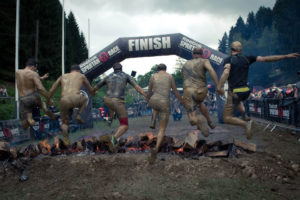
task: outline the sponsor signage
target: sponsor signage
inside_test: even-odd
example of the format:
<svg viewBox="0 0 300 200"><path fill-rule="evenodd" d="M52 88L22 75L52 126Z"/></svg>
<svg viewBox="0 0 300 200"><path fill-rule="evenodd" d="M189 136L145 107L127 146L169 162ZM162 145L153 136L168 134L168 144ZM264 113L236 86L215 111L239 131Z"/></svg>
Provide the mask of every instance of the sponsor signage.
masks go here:
<svg viewBox="0 0 300 200"><path fill-rule="evenodd" d="M214 67L221 67L223 60L227 56L181 34L177 32L177 34L160 35L140 37L120 38L79 65L83 73L91 80L97 77L112 67L115 62L120 62L127 58L150 56L169 55L177 55L185 59L192 59L192 52L195 47L203 47L203 57L209 59L212 63Z"/></svg>
<svg viewBox="0 0 300 200"><path fill-rule="evenodd" d="M86 73L93 69L93 68L101 66L102 64L106 62L110 59L114 57L116 55L122 52L121 51L121 50L117 44L116 46L114 46L110 49L107 51L102 51L96 55L93 56L79 65L82 72L83 73L85 74Z"/></svg>
<svg viewBox="0 0 300 200"><path fill-rule="evenodd" d="M136 51L154 50L165 49L170 49L171 47L171 37L169 36L165 36L167 37L150 37L133 39L129 39L128 42L128 50L129 52Z"/></svg>
<svg viewBox="0 0 300 200"><path fill-rule="evenodd" d="M203 58L209 59L219 65L223 62L223 58L212 53L210 49L205 47L200 43L190 39L186 37L183 37L180 42L178 46L178 47L186 50L192 53L193 49L197 47L202 48L203 50Z"/></svg>

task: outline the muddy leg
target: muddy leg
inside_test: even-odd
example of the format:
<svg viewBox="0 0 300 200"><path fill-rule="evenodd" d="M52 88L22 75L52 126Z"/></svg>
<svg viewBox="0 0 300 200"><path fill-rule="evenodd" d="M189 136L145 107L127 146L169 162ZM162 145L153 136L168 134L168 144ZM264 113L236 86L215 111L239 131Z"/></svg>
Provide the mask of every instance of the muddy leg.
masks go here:
<svg viewBox="0 0 300 200"><path fill-rule="evenodd" d="M154 109L153 110L153 117L150 127L151 129L155 129L157 116L158 113L159 112Z"/></svg>

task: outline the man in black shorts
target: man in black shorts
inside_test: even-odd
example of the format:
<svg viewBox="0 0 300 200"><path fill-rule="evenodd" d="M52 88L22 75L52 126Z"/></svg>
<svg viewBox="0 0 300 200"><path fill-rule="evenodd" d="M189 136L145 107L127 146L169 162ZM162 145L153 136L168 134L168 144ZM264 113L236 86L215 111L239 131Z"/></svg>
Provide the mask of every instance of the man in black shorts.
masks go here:
<svg viewBox="0 0 300 200"><path fill-rule="evenodd" d="M255 62L272 62L284 59L291 58L296 58L300 55L298 53L294 53L283 55L276 55L261 57L263 56L247 56L242 54L242 46L240 42L236 41L231 44L231 56L224 60L224 71L217 87L217 90L220 95L224 95L224 91L222 88L227 79L229 86L228 92L227 99L226 103L224 107L223 118L224 122L228 124L238 125L244 127L247 132L247 139L251 139L253 134L252 130L253 122L252 120L246 121L244 117L241 119L233 116L234 109L237 108L241 113L243 117L245 114L245 109L242 101L247 99L249 97L250 91L249 87L247 86L248 78L248 73L250 65Z"/></svg>

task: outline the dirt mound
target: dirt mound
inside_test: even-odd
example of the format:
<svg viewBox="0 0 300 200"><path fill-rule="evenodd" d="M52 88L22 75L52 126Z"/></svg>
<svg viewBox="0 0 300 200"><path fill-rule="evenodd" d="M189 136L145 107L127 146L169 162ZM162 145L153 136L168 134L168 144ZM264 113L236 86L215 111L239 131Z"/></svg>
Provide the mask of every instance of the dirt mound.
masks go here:
<svg viewBox="0 0 300 200"><path fill-rule="evenodd" d="M288 185L289 190L296 189L297 185L299 169L295 168L295 164L284 161L280 158L266 153L262 153L249 154L237 159L227 158L213 158L205 157L187 158L182 158L178 155L160 154L157 162L153 165L149 165L147 161L149 154L145 153L92 155L77 154L68 156L45 157L41 156L28 161L27 172L29 176L29 180L25 182L19 182L19 175L12 166L0 171L0 186L1 196L8 199L120 199L155 199L164 195L168 199L195 199L207 196L206 191L212 189L206 187L212 183L215 187L221 187L222 184L232 184L236 185L237 189L254 183L258 186L264 185L266 189L262 190L254 187L253 195L257 195L261 197L276 197L280 196L284 185ZM245 186L234 183L236 181L241 182ZM291 196L291 194L285 194L284 195Z"/></svg>

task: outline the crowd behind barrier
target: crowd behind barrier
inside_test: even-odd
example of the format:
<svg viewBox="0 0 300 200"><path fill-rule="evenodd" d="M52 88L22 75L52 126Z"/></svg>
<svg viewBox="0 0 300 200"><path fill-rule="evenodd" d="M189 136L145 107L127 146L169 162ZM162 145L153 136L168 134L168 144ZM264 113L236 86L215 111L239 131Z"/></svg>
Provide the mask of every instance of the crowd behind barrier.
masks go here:
<svg viewBox="0 0 300 200"><path fill-rule="evenodd" d="M296 86L298 83L294 84L289 84L285 86L281 87L277 87L275 86L268 88L258 90L258 89L254 88L248 100L243 103L245 103L246 111L248 115L267 120L271 122L276 122L295 126L299 129L300 121L300 107L299 92Z"/></svg>
<svg viewBox="0 0 300 200"><path fill-rule="evenodd" d="M258 100L267 98L270 99L282 99L296 97L298 96L298 92L296 86L296 84L288 84L287 86L279 87L274 86L272 87L259 90L255 88L254 88L252 93L251 93L249 98Z"/></svg>
<svg viewBox="0 0 300 200"><path fill-rule="evenodd" d="M20 120L8 120L0 122L0 140L4 140L14 144L20 143L29 140L33 139L40 140L53 137L59 135L61 132L61 124L62 124L59 113L56 113L56 120L52 120L47 116L34 117L35 125L25 130L21 127L21 123ZM76 132L76 131L87 128L85 125L78 124L74 117L72 117L72 120L70 120L68 129L70 133ZM95 116L97 117L93 118L94 121L101 120L100 116Z"/></svg>

